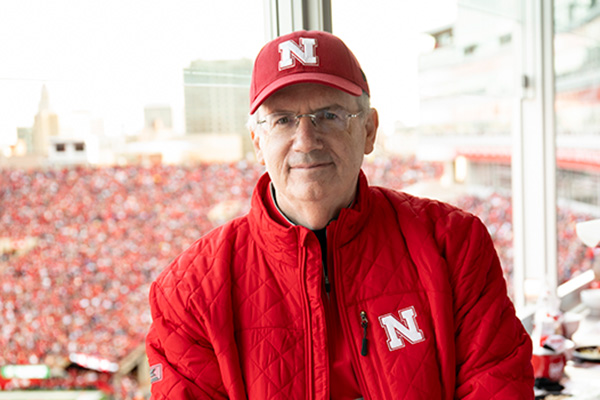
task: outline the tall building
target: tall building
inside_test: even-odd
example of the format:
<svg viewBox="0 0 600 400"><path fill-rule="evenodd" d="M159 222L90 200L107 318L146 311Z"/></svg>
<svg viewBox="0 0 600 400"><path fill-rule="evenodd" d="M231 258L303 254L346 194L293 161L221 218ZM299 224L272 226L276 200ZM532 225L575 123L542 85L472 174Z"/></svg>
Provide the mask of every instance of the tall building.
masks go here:
<svg viewBox="0 0 600 400"><path fill-rule="evenodd" d="M33 127L17 127L17 138L18 142L22 143L25 149L25 153L31 153L33 148Z"/></svg>
<svg viewBox="0 0 600 400"><path fill-rule="evenodd" d="M252 61L247 59L231 60L213 61L197 60L192 62L189 68L184 69L185 120L186 124L186 133L191 134L203 133L222 134L246 134L246 126L249 106L249 93L252 65Z"/></svg>
<svg viewBox="0 0 600 400"><path fill-rule="evenodd" d="M27 150L30 154L42 156L47 156L51 138L59 135L59 125L58 116L51 110L48 91L45 85L42 88L41 98L39 103L38 112L35 117L34 122L32 138L32 148Z"/></svg>

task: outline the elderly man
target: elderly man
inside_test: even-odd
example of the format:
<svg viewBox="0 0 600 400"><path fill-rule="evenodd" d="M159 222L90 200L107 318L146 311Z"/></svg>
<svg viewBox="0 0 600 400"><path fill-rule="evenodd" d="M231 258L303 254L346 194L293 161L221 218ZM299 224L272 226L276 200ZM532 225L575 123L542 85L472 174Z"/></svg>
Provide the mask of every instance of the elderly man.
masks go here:
<svg viewBox="0 0 600 400"><path fill-rule="evenodd" d="M373 151L378 124L378 113L369 106L369 86L356 58L340 39L328 33L300 31L277 38L265 46L255 60L251 88L250 128L257 158L268 170L259 180L253 194L251 211L202 237L174 261L152 285L150 297L153 322L147 341L153 399L453 399L533 399L531 343L508 299L499 261L488 233L479 219L449 205L370 185L361 170L364 155Z"/></svg>

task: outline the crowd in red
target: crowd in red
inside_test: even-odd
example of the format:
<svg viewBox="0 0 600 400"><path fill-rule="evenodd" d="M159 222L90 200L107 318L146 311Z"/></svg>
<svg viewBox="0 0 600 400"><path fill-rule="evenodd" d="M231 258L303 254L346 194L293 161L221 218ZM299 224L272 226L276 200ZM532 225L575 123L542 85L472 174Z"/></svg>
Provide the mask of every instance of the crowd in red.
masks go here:
<svg viewBox="0 0 600 400"><path fill-rule="evenodd" d="M477 215L482 219L491 235L500 259L508 285L509 293L512 294L512 275L514 263L513 251L512 206L512 197L508 194L492 193L486 196L464 195L456 200L456 205ZM593 267L596 258L600 253L596 254L594 250L584 245L578 238L575 231L576 223L599 217L583 212L578 212L570 208L559 207L557 214L557 230L558 238L557 249L558 283L561 284L587 270Z"/></svg>
<svg viewBox="0 0 600 400"><path fill-rule="evenodd" d="M262 172L262 167L241 162L233 165L202 165L189 168L174 166L89 168L85 167L26 171L8 170L0 172L0 236L4 250L0 256L0 366L11 364L59 364L73 353L82 353L117 362L144 341L150 322L148 303L149 284L175 256L216 224L207 217L212 206L233 197L247 205L255 181Z"/></svg>
<svg viewBox="0 0 600 400"><path fill-rule="evenodd" d="M80 167L23 171L19 170L0 170L0 281L0 365L54 363L74 353L82 353L117 362L143 342L151 320L147 299L150 284L174 257L202 235L231 216L215 217L215 206L236 200L234 214L246 213L255 182L264 170L260 165L243 161L231 164L207 164L191 166L150 166ZM365 162L364 169L371 183L400 189L420 181L438 178L443 174L441 164L391 158ZM491 232L508 273L512 270L511 243L512 235L510 198L495 195L487 199L464 197L459 205L482 217ZM570 236L565 236L560 258L563 276L570 277L585 256L585 250ZM562 211L561 218L569 224L579 216Z"/></svg>

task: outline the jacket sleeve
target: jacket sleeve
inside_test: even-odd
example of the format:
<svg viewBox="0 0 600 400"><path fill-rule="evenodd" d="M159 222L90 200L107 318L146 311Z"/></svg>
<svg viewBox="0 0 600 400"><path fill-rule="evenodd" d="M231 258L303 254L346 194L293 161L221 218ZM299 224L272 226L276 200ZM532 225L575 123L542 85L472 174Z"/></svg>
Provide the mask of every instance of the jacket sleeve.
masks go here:
<svg viewBox="0 0 600 400"><path fill-rule="evenodd" d="M214 350L202 331L200 324L188 315L183 304L175 290L169 290L166 294L156 281L151 287L150 294L150 304L153 321L146 342L146 348L150 369L152 400L175 399L222 399L226 398L217 359Z"/></svg>
<svg viewBox="0 0 600 400"><path fill-rule="evenodd" d="M514 307L508 296L499 260L488 231L479 219L463 212L457 211L449 213L446 228L450 227L443 236L442 241L445 248L446 257L451 269L451 283L454 294L454 303L456 359L456 384L455 399L534 399L533 387L534 381L531 363L532 344L529 336L515 313Z"/></svg>

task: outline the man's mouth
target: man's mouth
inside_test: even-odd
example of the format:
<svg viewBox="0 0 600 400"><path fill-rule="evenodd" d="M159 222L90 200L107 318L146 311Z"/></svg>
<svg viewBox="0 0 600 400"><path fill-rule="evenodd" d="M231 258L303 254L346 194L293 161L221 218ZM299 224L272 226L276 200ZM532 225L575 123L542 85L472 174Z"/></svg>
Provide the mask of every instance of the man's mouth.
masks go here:
<svg viewBox="0 0 600 400"><path fill-rule="evenodd" d="M324 162L320 163L316 163L302 164L298 164L291 167L293 169L306 169L304 170L316 169L329 166L332 163L328 162Z"/></svg>

